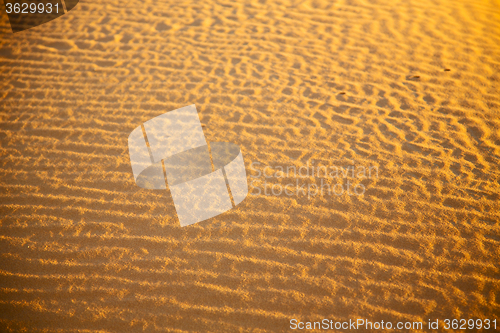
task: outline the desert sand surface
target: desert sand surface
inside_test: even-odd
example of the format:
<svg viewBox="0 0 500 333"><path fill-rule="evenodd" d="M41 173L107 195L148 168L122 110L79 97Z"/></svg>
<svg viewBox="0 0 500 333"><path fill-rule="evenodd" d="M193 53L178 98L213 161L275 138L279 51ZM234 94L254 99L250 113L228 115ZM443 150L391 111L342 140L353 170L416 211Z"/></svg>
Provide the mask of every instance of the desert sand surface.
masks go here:
<svg viewBox="0 0 500 333"><path fill-rule="evenodd" d="M439 0L239 1L83 1L61 18L13 35L3 5L0 27L0 332L291 332L290 320L317 321L326 318L339 322L362 318L373 321L416 322L450 319L496 319L500 329L500 1ZM170 191L144 190L134 184L126 139L133 129L155 116L193 103L197 107L207 142L233 142L242 149L251 193L238 207L204 222L180 228ZM372 167L379 171L371 177L340 177L326 179L332 184L349 181L365 186L361 195L265 195L264 190L297 181L307 184L320 181L318 177L299 178L275 173L278 167L310 165Z"/></svg>

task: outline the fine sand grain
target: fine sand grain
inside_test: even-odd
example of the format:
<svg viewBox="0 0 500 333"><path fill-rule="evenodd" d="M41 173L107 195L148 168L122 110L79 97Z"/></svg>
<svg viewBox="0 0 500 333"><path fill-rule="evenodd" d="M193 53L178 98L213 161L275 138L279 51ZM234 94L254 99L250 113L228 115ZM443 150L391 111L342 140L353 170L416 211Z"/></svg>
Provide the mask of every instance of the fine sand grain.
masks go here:
<svg viewBox="0 0 500 333"><path fill-rule="evenodd" d="M439 0L241 1L82 1L70 13L36 28L12 34L3 6L0 24L0 332L280 332L289 330L292 317L302 321L364 319L386 322L481 318L500 319L500 1ZM135 185L130 166L127 143L128 134L143 122L160 114L191 104L196 104L208 142L225 141L241 146L252 192L285 185L297 179L273 174L277 166L357 166L378 168L378 176L351 180L367 189L362 195L250 195L236 208L212 219L181 229L169 191L144 190ZM269 178L259 175L267 164L274 168ZM315 178L299 178L300 183L314 183Z"/></svg>

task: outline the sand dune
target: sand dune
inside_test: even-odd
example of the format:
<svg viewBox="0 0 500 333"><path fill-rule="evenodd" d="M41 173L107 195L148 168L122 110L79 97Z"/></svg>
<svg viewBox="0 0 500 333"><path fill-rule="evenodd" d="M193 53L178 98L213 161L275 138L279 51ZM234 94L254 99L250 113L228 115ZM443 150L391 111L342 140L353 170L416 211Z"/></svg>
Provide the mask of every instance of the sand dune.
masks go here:
<svg viewBox="0 0 500 333"><path fill-rule="evenodd" d="M0 251L0 332L128 332L151 331L192 332L280 332L289 330L292 317L302 321L365 319L376 321L427 321L431 319L496 318L500 328L500 79L500 5L498 1L420 1L308 0L221 2L203 1L81 1L70 13L38 27L12 34L4 9L0 22ZM296 181L296 177L258 176L266 167L315 165L377 167L379 176L351 180L366 187L363 195L250 195L234 209L207 221L181 229L169 191L149 191L136 187L131 171L127 143L128 134L143 122L161 114L190 104L197 106L207 141L233 142L242 149L252 193ZM331 186L346 179L329 179ZM299 178L311 184L314 177Z"/></svg>

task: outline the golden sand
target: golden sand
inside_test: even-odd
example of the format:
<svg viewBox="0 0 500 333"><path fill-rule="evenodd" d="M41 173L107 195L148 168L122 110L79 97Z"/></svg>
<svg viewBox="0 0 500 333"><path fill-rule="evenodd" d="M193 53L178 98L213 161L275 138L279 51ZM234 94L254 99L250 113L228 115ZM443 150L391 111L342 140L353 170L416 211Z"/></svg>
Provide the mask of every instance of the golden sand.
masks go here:
<svg viewBox="0 0 500 333"><path fill-rule="evenodd" d="M203 332L280 332L289 330L292 317L300 321L364 319L393 322L480 318L500 318L500 1L435 0L271 1L82 1L66 15L38 27L13 35L3 7L0 23L0 197L0 332L135 332L144 331ZM264 182L284 185L296 178L256 176L267 166L302 166L310 162L331 166L376 166L379 176L360 180L367 190L362 195L326 195L320 196L250 195L236 208L209 220L181 229L169 191L148 191L135 186L127 148L127 135L144 121L191 103L197 106L207 141L234 142L241 147L250 181L263 191Z"/></svg>

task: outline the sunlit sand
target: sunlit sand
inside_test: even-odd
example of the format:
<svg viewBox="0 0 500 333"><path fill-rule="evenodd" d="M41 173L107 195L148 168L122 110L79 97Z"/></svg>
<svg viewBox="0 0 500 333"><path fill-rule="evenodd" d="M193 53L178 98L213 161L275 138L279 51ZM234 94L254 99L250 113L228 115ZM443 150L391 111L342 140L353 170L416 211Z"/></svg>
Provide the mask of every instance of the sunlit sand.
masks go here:
<svg viewBox="0 0 500 333"><path fill-rule="evenodd" d="M500 312L500 5L498 1L301 1L81 1L70 13L40 26L13 35L3 8L0 23L0 242L0 331L14 332L281 332L289 330L291 318L300 321L365 319L375 321L420 321L452 319L496 318ZM126 141L132 130L155 116L195 103L207 142L229 142L240 146L246 167L250 193L237 207L211 219L181 228L169 190L146 190L135 185ZM291 183L321 182L319 178L286 175L287 167L299 167L312 163L330 168L361 167L378 171L370 177L322 177L333 186L349 178L362 194L289 195L272 191Z"/></svg>

